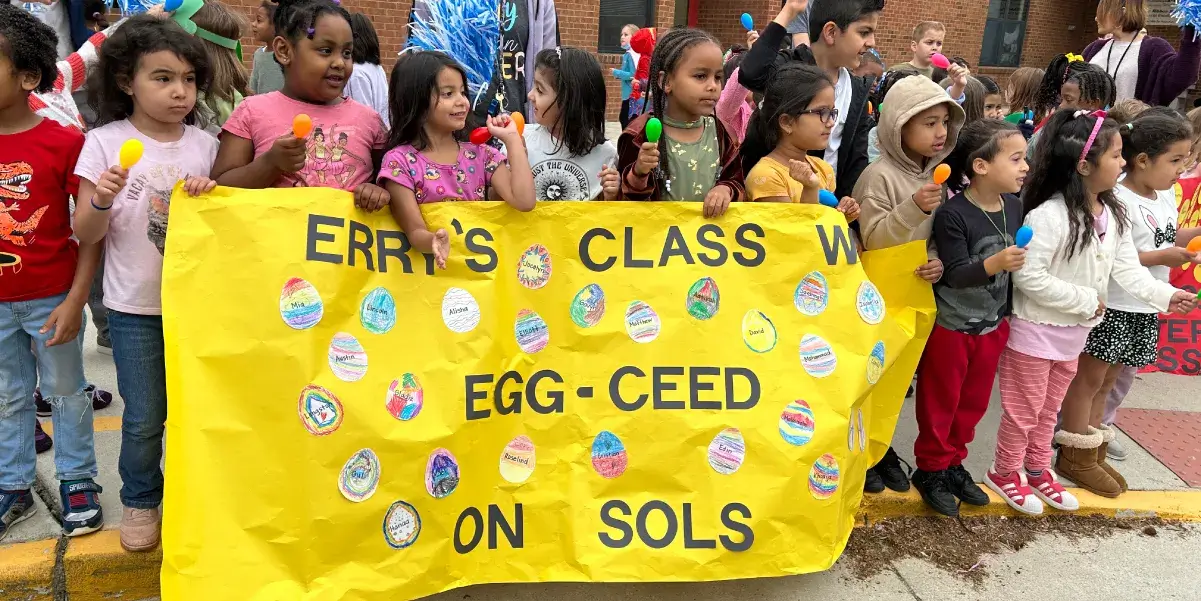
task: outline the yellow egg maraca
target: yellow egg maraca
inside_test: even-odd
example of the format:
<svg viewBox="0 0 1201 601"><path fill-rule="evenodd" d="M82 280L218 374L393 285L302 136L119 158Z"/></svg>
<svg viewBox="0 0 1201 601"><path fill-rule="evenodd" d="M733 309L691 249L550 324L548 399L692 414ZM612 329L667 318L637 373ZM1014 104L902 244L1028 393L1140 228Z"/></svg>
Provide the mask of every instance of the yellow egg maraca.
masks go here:
<svg viewBox="0 0 1201 601"><path fill-rule="evenodd" d="M122 168L127 170L139 162L143 155L144 151L144 145L140 140L134 139L130 139L123 143L119 151L119 163Z"/></svg>

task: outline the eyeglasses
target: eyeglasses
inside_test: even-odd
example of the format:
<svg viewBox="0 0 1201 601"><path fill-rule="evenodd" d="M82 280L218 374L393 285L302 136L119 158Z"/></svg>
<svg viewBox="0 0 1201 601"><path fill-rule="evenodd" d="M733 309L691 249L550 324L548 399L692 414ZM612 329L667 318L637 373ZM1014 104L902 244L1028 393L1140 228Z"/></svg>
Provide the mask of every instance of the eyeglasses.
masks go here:
<svg viewBox="0 0 1201 601"><path fill-rule="evenodd" d="M827 124L836 123L840 111L836 108L822 108L820 109L812 109L803 111L799 114L810 114L818 116L821 121Z"/></svg>

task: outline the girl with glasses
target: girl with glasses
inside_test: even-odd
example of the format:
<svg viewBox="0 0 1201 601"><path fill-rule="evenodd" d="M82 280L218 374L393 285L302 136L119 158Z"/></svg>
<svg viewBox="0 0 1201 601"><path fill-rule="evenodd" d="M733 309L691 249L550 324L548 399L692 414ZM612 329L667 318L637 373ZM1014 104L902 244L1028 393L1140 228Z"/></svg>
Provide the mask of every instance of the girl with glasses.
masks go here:
<svg viewBox="0 0 1201 601"><path fill-rule="evenodd" d="M762 105L752 117L746 138L756 141L743 147L743 168L747 172L746 185L749 200L756 201L818 204L819 190L835 191L836 182L834 169L821 157L838 118L833 84L823 71L816 67L793 62L781 68L766 89ZM842 199L839 208L850 222L858 218L858 203L849 197ZM765 156L758 153L756 149L771 149Z"/></svg>

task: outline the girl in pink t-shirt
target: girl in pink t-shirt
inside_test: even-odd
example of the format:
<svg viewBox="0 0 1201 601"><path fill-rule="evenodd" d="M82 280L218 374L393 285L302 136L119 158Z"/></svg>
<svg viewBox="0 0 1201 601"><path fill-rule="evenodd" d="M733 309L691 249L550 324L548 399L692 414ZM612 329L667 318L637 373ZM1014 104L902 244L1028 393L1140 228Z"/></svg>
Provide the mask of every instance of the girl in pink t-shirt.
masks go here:
<svg viewBox="0 0 1201 601"><path fill-rule="evenodd" d="M342 95L354 67L352 56L353 39L347 11L331 0L280 0L274 16L275 31L274 53L284 72L283 90L246 98L223 125L220 149L211 175L222 185L252 189L307 186L335 188L353 192L356 206L372 211L381 209L389 200L386 192L372 182L385 144L386 128L376 111ZM301 114L309 116L312 129L299 138L293 130L294 119Z"/></svg>
<svg viewBox="0 0 1201 601"><path fill-rule="evenodd" d="M125 406L122 421L122 447L118 466L123 482L120 494L123 508L120 537L123 547L131 551L148 551L158 546L161 529L160 507L163 498L162 445L167 406L161 296L161 278L170 203L189 202L172 192L181 180L186 193L193 196L212 189L216 183L208 178L217 150L217 140L194 125L197 91L206 88L212 77L201 42L174 22L148 15L130 18L100 49L100 63L89 86L97 112L97 127L89 131L74 171L80 180L74 223L74 235L84 244L105 243L104 293L117 376ZM122 147L129 140L140 141L145 153L128 169L119 166Z"/></svg>
<svg viewBox="0 0 1201 601"><path fill-rule="evenodd" d="M439 52L419 52L404 56L393 70L390 88L392 128L378 181L386 187L393 216L402 227L414 248L424 253L432 253L439 268L445 269L449 248L449 237L445 228L430 232L420 210L420 204L448 201L502 200L520 211L531 211L535 205L534 180L522 137L513 121L506 115L489 118L487 128L491 136L505 143L508 159L490 146L466 142L471 104L468 97L464 70L451 57Z"/></svg>

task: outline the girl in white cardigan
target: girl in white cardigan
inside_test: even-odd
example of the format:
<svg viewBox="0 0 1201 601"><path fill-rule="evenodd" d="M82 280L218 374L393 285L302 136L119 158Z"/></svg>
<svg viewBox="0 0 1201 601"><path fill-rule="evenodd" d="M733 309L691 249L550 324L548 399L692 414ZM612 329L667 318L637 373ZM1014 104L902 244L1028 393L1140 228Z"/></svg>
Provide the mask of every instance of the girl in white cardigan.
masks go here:
<svg viewBox="0 0 1201 601"><path fill-rule="evenodd" d="M1034 230L1023 269L1013 274L1014 308L1010 336L999 367L1003 413L994 463L984 482L1017 510L1031 514L1042 513L1044 503L1067 511L1078 509L1078 501L1061 485L1050 467L1052 438L1059 410L1090 331L1104 314L1110 277L1141 301L1162 310L1186 313L1196 306L1196 298L1152 277L1140 264L1125 210L1112 191L1124 166L1117 123L1106 119L1104 112L1061 110L1049 120L1024 193L1025 224ZM1096 454L1101 441L1064 436L1061 453L1084 474L1098 469Z"/></svg>

